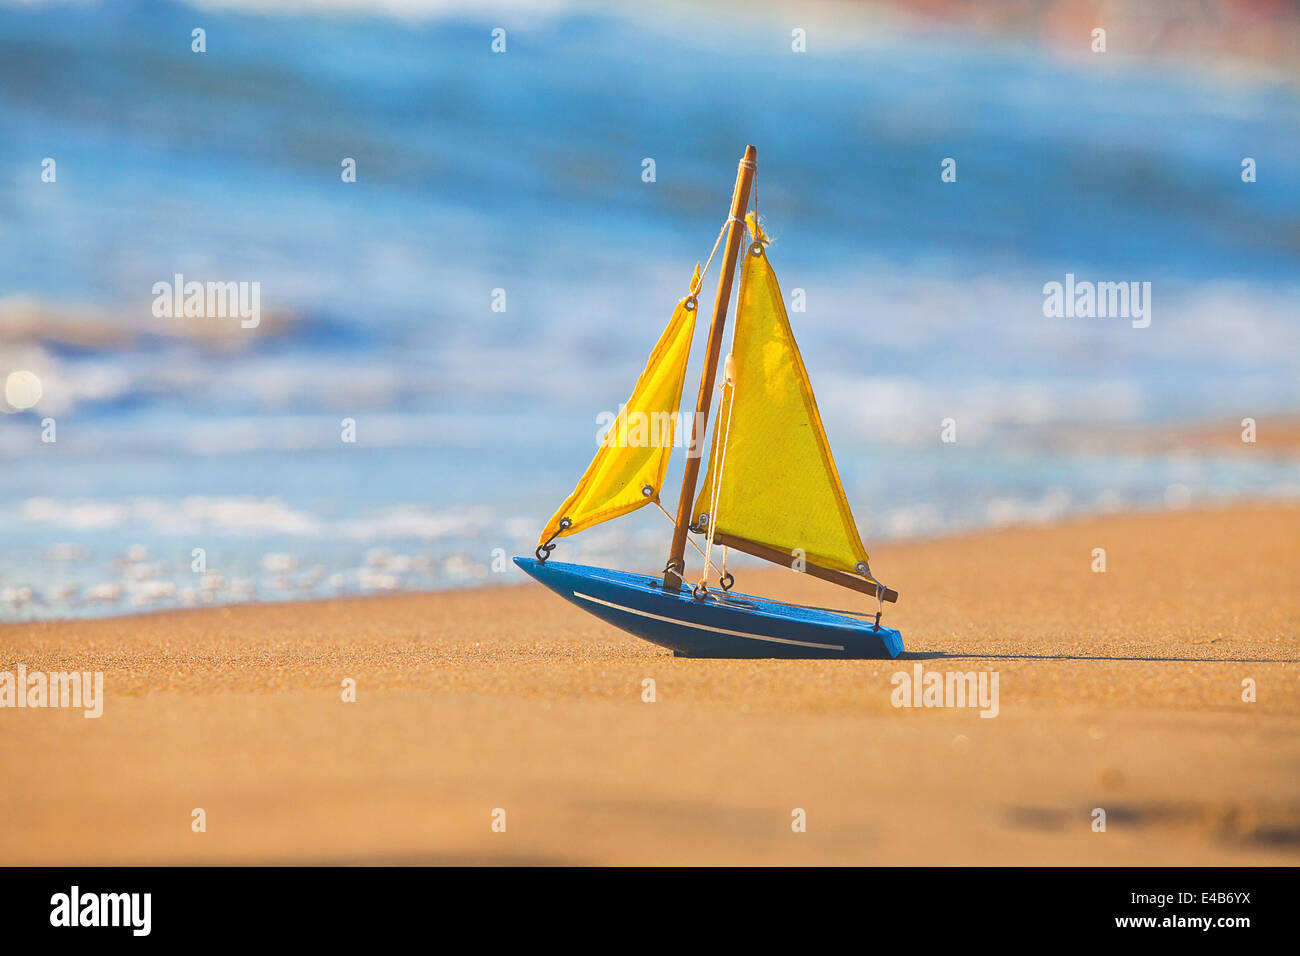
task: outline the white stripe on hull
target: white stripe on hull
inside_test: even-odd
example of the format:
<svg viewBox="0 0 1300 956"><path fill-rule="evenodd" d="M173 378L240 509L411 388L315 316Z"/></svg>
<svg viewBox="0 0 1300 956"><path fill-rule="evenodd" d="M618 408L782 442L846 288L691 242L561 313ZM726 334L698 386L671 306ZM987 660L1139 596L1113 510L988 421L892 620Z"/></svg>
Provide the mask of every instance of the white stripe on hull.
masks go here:
<svg viewBox="0 0 1300 956"><path fill-rule="evenodd" d="M844 646L786 639L743 632L685 621L675 618L659 615L628 607L575 591L572 595L587 601L600 604L626 613L697 629L755 640L822 649L845 650Z"/></svg>

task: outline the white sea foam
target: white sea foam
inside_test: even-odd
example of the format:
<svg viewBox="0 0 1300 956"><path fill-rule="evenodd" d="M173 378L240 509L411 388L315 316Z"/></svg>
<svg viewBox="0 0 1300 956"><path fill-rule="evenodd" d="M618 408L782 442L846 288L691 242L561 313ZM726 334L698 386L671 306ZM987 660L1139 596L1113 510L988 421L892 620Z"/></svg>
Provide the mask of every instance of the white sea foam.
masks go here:
<svg viewBox="0 0 1300 956"><path fill-rule="evenodd" d="M491 508L484 506L439 510L416 504L405 504L372 510L357 517L330 520L290 506L277 498L191 496L183 499L135 498L122 501L36 497L22 501L12 519L48 529L107 531L139 526L164 534L237 534L245 536L288 535L321 537L350 541L416 539L433 541L450 538L476 538L499 525ZM259 560L264 571L283 572L296 569L297 556L281 553L267 553ZM156 565L144 565L145 554L124 556L133 577L147 576L157 570ZM409 569L412 557L389 554L393 561L404 560ZM84 560L85 549L74 552ZM519 521L516 532L525 526Z"/></svg>
<svg viewBox="0 0 1300 956"><path fill-rule="evenodd" d="M410 538L428 540L436 540L453 537L477 537L494 524L493 511L485 506L463 509L432 510L420 505L400 505L369 513L362 517L335 522L331 530L337 536L353 540L396 539Z"/></svg>
<svg viewBox="0 0 1300 956"><path fill-rule="evenodd" d="M173 501L157 498L136 498L119 501L33 497L20 502L16 519L45 528L96 531L120 529L136 523L163 533L188 533L205 532L251 534L317 534L320 530L320 520L304 512L288 507L279 498L227 497L194 497Z"/></svg>

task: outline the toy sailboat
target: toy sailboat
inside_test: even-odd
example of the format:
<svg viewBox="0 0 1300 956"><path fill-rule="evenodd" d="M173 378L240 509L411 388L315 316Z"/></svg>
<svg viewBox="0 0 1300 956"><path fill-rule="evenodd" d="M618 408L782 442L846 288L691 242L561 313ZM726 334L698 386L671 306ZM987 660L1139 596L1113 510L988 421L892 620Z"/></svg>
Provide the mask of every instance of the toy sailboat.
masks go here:
<svg viewBox="0 0 1300 956"><path fill-rule="evenodd" d="M579 483L544 528L534 558L515 558L516 564L542 584L601 619L685 657L894 658L904 649L899 631L880 625L883 603L898 597L875 578L841 484L755 211L742 223L756 170L756 151L751 145L741 160L729 215L702 273L698 264L687 295L680 300L633 391ZM557 540L651 504L658 505L675 435L702 280L725 232L726 241L690 442L668 561L661 578L549 560ZM725 569L728 548L799 570L876 598L875 615L798 605L733 592L734 576ZM697 495L701 445L707 425L736 265L746 222L752 237L743 257L731 353L725 358L721 400L703 484ZM690 532L703 539L703 546L691 541L704 561L697 585L685 585L685 549ZM709 569L718 572L718 588L709 588Z"/></svg>

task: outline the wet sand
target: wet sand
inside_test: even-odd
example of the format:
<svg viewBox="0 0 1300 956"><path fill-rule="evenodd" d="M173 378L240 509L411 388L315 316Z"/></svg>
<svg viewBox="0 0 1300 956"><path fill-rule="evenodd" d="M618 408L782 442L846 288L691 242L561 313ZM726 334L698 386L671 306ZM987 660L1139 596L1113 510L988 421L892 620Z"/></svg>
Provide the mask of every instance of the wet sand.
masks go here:
<svg viewBox="0 0 1300 956"><path fill-rule="evenodd" d="M1219 510L1107 516L1046 528L1017 528L872 548L872 567L903 596L884 620L902 630L908 654L898 661L707 661L679 659L599 622L532 583L463 591L161 613L105 620L0 626L0 670L103 670L106 698L101 719L56 709L0 709L0 863L377 863L1296 864L1300 851L1300 506L1260 505ZM919 664L927 670L999 672L999 715L987 720L970 708L894 708L890 676ZM787 570L744 568L736 587L803 601L852 607L857 596ZM1107 572L1093 573L1093 548L1106 548ZM356 703L341 700L344 678L356 679ZM191 830L193 809L206 811L206 833ZM656 702L642 702L643 679L655 679ZM1106 832L1093 832L1094 808L1106 810ZM806 812L806 832L791 831L794 809ZM1242 701L1243 679L1255 681L1257 701ZM506 832L492 831L494 809L505 810Z"/></svg>

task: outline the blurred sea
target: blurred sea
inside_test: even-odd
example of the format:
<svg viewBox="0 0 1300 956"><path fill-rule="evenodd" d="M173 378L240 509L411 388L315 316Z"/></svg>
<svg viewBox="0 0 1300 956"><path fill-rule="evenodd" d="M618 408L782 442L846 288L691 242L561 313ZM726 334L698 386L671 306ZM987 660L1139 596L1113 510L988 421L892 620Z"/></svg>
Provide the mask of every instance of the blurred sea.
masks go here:
<svg viewBox="0 0 1300 956"><path fill-rule="evenodd" d="M310 5L267 17L246 9L118 2L0 6L0 379L24 369L40 378L42 398L26 411L0 400L0 618L118 613L142 608L515 580L492 569L493 558L527 552L594 452L598 412L616 410L725 216L737 160L748 141L759 147L759 202L784 290L805 289L807 312L791 314L842 475L878 572L888 581L888 539L1104 510L1300 495L1296 458L1069 446L1075 427L1162 431L1193 423L1268 420L1300 411L1300 90L1293 79L1113 53L1063 58L1029 39L894 28L886 17L809 33L808 54L794 54L783 18L674 8L661 15L558 6L487 16L456 5L424 18L325 15ZM179 272L188 279L261 282L262 326L241 331L236 320L154 318L151 287ZM1151 282L1152 321L1044 318L1042 286L1069 273L1088 280ZM666 557L668 521L648 510L561 543L557 558L658 570ZM491 53L491 27L507 27L507 53ZM944 417L957 419L958 443L938 442ZM957 183L940 182L942 158L957 159ZM340 442L341 419L356 419L357 443ZM190 52L192 28L206 29L207 53ZM356 159L357 182L340 182L343 158ZM1240 180L1245 156L1257 160L1258 182ZM43 418L56 419L57 442L41 442ZM205 548L207 574L191 570L193 548ZM41 182L43 158L56 160L57 182ZM493 289L507 290L506 312L491 311ZM655 159L656 182L641 181L644 158Z"/></svg>

